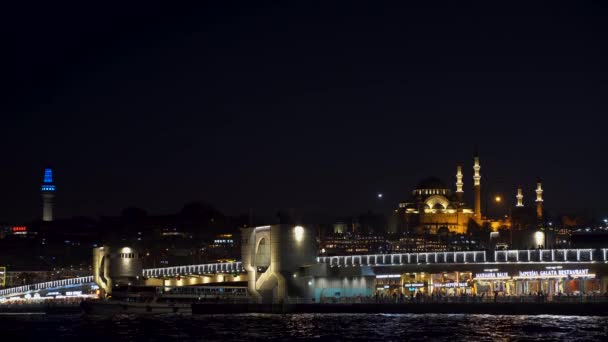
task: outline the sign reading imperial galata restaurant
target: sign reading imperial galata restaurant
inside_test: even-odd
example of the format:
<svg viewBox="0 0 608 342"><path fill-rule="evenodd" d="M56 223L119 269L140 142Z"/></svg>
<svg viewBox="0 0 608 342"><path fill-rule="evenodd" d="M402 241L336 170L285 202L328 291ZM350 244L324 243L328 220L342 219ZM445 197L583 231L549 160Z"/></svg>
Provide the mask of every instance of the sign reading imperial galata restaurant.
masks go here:
<svg viewBox="0 0 608 342"><path fill-rule="evenodd" d="M562 270L558 269L556 270L552 270L530 271L519 271L519 277L542 276L571 276L578 275L576 276L584 275L589 275L588 269L575 269L571 270L567 269Z"/></svg>

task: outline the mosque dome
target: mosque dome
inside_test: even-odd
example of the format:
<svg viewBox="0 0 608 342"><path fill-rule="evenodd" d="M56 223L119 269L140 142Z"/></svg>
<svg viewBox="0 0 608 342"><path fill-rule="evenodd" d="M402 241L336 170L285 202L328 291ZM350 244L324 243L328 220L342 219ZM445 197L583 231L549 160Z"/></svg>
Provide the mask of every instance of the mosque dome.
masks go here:
<svg viewBox="0 0 608 342"><path fill-rule="evenodd" d="M440 203L435 203L432 208L435 209L444 209L444 206Z"/></svg>
<svg viewBox="0 0 608 342"><path fill-rule="evenodd" d="M414 196L419 196L426 197L432 195L436 195L449 196L451 192L449 188L438 178L434 177L430 177L422 180L418 183L413 193Z"/></svg>

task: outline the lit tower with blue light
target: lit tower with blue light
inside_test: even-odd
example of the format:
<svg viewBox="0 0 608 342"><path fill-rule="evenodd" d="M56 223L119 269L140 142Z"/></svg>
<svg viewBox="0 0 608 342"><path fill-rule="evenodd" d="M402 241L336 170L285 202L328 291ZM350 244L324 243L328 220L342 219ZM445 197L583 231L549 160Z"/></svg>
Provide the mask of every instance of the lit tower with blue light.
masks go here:
<svg viewBox="0 0 608 342"><path fill-rule="evenodd" d="M41 186L41 193L43 204L42 220L48 222L53 221L53 207L56 187L53 183L53 173L51 168L45 168L43 182Z"/></svg>

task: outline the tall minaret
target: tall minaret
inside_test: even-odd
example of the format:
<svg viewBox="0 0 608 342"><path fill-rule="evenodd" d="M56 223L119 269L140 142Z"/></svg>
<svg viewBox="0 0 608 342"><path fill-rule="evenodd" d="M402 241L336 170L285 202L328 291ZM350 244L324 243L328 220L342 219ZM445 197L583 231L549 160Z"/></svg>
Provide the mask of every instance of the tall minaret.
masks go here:
<svg viewBox="0 0 608 342"><path fill-rule="evenodd" d="M520 185L517 189L517 193L516 197L517 201L516 207L523 207L523 191L521 186Z"/></svg>
<svg viewBox="0 0 608 342"><path fill-rule="evenodd" d="M481 178L480 173L480 169L479 158L477 154L474 158L474 167L473 165L474 173L473 179L474 181L474 216L478 221L481 220L481 199L480 180Z"/></svg>
<svg viewBox="0 0 608 342"><path fill-rule="evenodd" d="M48 222L53 221L53 208L55 192L55 186L53 183L53 174L51 168L46 168L44 171L44 175L43 182L41 186L41 193L43 204L42 216L42 220Z"/></svg>
<svg viewBox="0 0 608 342"><path fill-rule="evenodd" d="M462 177L463 179L461 163L460 165L460 162L457 166L456 181L456 195L459 202L462 203L463 201L463 184Z"/></svg>
<svg viewBox="0 0 608 342"><path fill-rule="evenodd" d="M542 197L543 191L540 177L539 179L538 177L537 184L536 192L537 196L536 200L537 206L537 217L539 221L541 221L543 217L543 199Z"/></svg>

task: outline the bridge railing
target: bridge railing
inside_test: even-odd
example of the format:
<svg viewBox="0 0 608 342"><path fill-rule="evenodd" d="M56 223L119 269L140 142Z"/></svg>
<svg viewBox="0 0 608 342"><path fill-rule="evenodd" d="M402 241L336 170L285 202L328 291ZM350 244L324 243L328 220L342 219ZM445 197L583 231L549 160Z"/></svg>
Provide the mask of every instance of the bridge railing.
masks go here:
<svg viewBox="0 0 608 342"><path fill-rule="evenodd" d="M225 274L236 273L241 273L245 272L241 262L232 262L230 263L216 263L210 264L190 265L159 268L145 269L143 271L143 277L156 278L176 276L197 275Z"/></svg>
<svg viewBox="0 0 608 342"><path fill-rule="evenodd" d="M581 263L594 262L608 262L608 248L601 249L553 249L531 250L479 251L405 253L399 254L381 254L359 255L329 256L321 256L317 258L318 262L328 264L333 267L398 265L411 264L489 263L528 262L532 263L553 262L577 262ZM245 273L242 262L233 262L231 263L221 263L179 266L171 267L144 269L142 275L146 277L167 277L176 276ZM88 276L26 285L0 290L0 296L8 296L73 285L80 285L93 282L93 276Z"/></svg>
<svg viewBox="0 0 608 342"><path fill-rule="evenodd" d="M607 261L607 249L602 249L598 250L594 249L540 249L536 250L516 250L494 251L494 261L498 263L509 262L582 262Z"/></svg>
<svg viewBox="0 0 608 342"><path fill-rule="evenodd" d="M333 267L361 266L371 266L415 264L457 263L466 263L483 262L487 261L487 256L485 251L460 251L456 252L435 252L413 253L390 254L354 255L338 256L322 256L317 258L318 262L328 264Z"/></svg>
<svg viewBox="0 0 608 342"><path fill-rule="evenodd" d="M242 265L242 262L238 262L205 264L168 267L161 268L143 269L142 275L149 278L178 276L197 275L225 274L242 273L246 272ZM72 285L80 285L93 282L93 276L80 277L39 283L14 287L0 290L0 297L13 296L48 289L64 287Z"/></svg>
<svg viewBox="0 0 608 342"><path fill-rule="evenodd" d="M441 252L406 253L398 254L345 255L341 256L321 256L317 258L318 262L327 264L333 267L364 266L388 266L414 264L438 264L461 263L497 263L520 262L540 263L547 262L608 262L608 248L602 249L548 249L526 250L476 251Z"/></svg>
<svg viewBox="0 0 608 342"><path fill-rule="evenodd" d="M7 296L31 292L37 292L35 291L50 289L64 287L74 285L81 285L93 282L93 276L84 276L86 277L81 277L66 279L33 284L10 288L0 290L0 296Z"/></svg>

